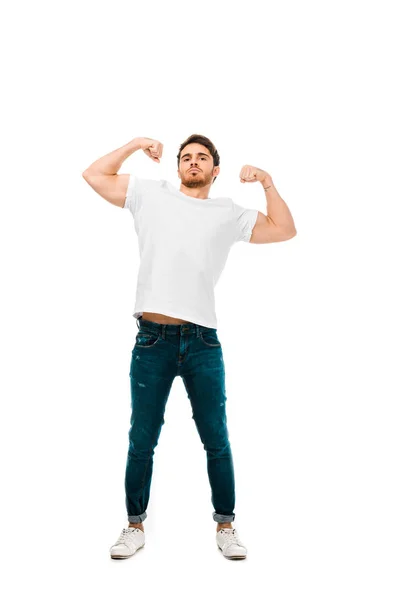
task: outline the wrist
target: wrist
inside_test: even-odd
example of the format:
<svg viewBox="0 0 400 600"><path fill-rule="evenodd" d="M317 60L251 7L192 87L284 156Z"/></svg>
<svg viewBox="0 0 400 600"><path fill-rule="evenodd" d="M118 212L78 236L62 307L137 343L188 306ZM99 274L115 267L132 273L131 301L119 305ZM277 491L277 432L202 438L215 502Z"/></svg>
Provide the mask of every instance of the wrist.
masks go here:
<svg viewBox="0 0 400 600"><path fill-rule="evenodd" d="M262 171L263 175L261 179L260 178L260 183L262 184L264 188L268 186L272 185L272 179L270 175L270 174L265 171Z"/></svg>
<svg viewBox="0 0 400 600"><path fill-rule="evenodd" d="M261 183L264 189L267 189L273 186L273 183L271 178L266 178L262 180Z"/></svg>
<svg viewBox="0 0 400 600"><path fill-rule="evenodd" d="M134 138L131 143L132 143L136 151L142 148L142 144L143 138L139 137L135 138Z"/></svg>

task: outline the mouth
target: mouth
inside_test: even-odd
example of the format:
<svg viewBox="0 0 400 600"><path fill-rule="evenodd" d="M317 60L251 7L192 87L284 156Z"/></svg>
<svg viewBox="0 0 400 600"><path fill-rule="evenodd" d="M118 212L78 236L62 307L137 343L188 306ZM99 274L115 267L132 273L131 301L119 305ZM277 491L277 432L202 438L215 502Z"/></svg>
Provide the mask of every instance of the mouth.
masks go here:
<svg viewBox="0 0 400 600"><path fill-rule="evenodd" d="M198 169L190 169L189 172L200 172L200 170Z"/></svg>

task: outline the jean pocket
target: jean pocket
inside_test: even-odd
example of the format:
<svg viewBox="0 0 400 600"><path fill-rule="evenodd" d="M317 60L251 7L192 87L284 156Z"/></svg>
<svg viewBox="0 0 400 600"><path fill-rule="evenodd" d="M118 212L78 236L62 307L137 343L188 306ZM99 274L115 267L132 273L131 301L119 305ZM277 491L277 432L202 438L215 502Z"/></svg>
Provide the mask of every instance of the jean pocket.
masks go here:
<svg viewBox="0 0 400 600"><path fill-rule="evenodd" d="M221 344L215 331L201 331L200 334L200 338L204 345L208 346L209 347L221 347Z"/></svg>
<svg viewBox="0 0 400 600"><path fill-rule="evenodd" d="M136 336L136 340L135 347L146 348L150 348L154 346L158 342L161 337L161 334L156 332L150 331L139 330Z"/></svg>

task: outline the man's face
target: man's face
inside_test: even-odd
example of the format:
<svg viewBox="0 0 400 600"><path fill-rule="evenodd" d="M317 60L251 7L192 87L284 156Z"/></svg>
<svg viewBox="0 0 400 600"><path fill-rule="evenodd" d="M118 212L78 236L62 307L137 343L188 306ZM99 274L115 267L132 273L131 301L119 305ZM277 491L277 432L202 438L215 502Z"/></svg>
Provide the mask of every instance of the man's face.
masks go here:
<svg viewBox="0 0 400 600"><path fill-rule="evenodd" d="M214 177L218 175L219 171L219 167L213 167L213 159L208 149L203 145L195 143L191 143L184 147L181 152L178 171L182 184L189 188L203 187L212 183Z"/></svg>

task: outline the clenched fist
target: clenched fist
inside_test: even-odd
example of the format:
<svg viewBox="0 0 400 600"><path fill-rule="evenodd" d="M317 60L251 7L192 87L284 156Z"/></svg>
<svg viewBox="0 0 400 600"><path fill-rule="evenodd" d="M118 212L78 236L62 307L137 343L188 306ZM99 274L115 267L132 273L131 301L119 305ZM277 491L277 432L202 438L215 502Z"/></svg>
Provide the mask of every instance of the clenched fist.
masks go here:
<svg viewBox="0 0 400 600"><path fill-rule="evenodd" d="M255 182L257 181L263 183L270 182L271 176L265 171L256 167L249 165L244 165L240 172L240 179L241 183L250 182Z"/></svg>
<svg viewBox="0 0 400 600"><path fill-rule="evenodd" d="M143 150L146 155L150 157L154 161L159 163L162 156L163 148L163 144L156 140L149 138L140 138L139 140L141 149Z"/></svg>

